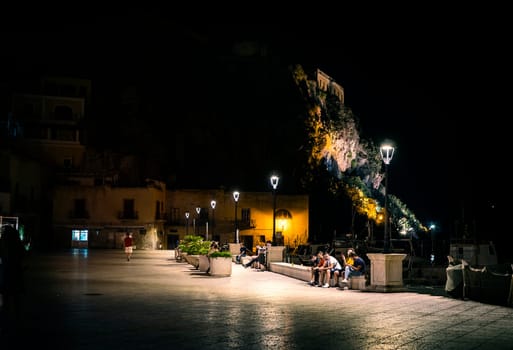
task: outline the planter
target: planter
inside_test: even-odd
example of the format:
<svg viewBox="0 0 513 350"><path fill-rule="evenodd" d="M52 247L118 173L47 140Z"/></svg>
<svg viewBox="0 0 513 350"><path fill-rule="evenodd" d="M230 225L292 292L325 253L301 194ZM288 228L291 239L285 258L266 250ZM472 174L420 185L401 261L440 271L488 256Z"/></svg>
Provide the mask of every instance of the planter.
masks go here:
<svg viewBox="0 0 513 350"><path fill-rule="evenodd" d="M181 252L181 250L178 256L177 261L182 262L187 262L186 257L188 254L185 252Z"/></svg>
<svg viewBox="0 0 513 350"><path fill-rule="evenodd" d="M199 266L198 268L200 272L207 272L209 268L210 264L210 262L208 256L204 255L200 255L199 258Z"/></svg>
<svg viewBox="0 0 513 350"><path fill-rule="evenodd" d="M370 274L371 279L369 289L378 292L399 292L404 291L403 280L402 274L403 274L402 262L406 256L406 254L396 254L392 253L388 254L376 253L367 253L367 255L370 260L370 265L371 269Z"/></svg>
<svg viewBox="0 0 513 350"><path fill-rule="evenodd" d="M274 262L282 262L284 261L285 251L286 250L285 246L271 246L269 249L268 253L268 257L269 263Z"/></svg>
<svg viewBox="0 0 513 350"><path fill-rule="evenodd" d="M186 255L185 258L189 264L193 265L196 269L198 269L199 263L199 255Z"/></svg>
<svg viewBox="0 0 513 350"><path fill-rule="evenodd" d="M232 258L230 257L211 257L209 258L210 262L210 268L209 275L222 277L231 276L232 272Z"/></svg>

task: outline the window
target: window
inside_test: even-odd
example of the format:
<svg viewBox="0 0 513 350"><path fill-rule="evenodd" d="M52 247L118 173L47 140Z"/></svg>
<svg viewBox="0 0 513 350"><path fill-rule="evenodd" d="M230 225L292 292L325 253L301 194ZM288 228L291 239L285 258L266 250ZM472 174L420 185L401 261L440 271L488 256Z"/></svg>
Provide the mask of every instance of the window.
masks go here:
<svg viewBox="0 0 513 350"><path fill-rule="evenodd" d="M162 219L163 218L163 214L160 210L160 200L159 202L157 199L156 204L155 219L158 220Z"/></svg>
<svg viewBox="0 0 513 350"><path fill-rule="evenodd" d="M121 215L121 218L126 219L137 219L137 213L135 210L135 200L133 199L124 199L123 202L123 211Z"/></svg>
<svg viewBox="0 0 513 350"><path fill-rule="evenodd" d="M25 103L23 106L22 116L26 119L33 119L36 117L34 109L34 105L29 103Z"/></svg>
<svg viewBox="0 0 513 350"><path fill-rule="evenodd" d="M52 128L51 132L52 134L52 139L62 141L76 141L76 137L77 131L74 129L67 128L63 127L59 128Z"/></svg>
<svg viewBox="0 0 513 350"><path fill-rule="evenodd" d="M88 230L86 229L73 229L72 232L72 241L87 241L88 239Z"/></svg>
<svg viewBox="0 0 513 350"><path fill-rule="evenodd" d="M180 209L178 208L171 208L171 210L170 215L171 213L170 222L172 224L177 225L181 223L181 220L184 216L183 217L180 213Z"/></svg>
<svg viewBox="0 0 513 350"><path fill-rule="evenodd" d="M71 157L66 157L65 159L64 157L63 163L63 167L66 169L71 169L73 166L73 158Z"/></svg>
<svg viewBox="0 0 513 350"><path fill-rule="evenodd" d="M251 212L250 208L242 208L241 211L241 223L243 223L247 225L249 225L251 221Z"/></svg>
<svg viewBox="0 0 513 350"><path fill-rule="evenodd" d="M62 106L56 106L54 110L54 118L57 120L68 121L72 121L73 119L73 115L72 110L69 106L65 106L61 105Z"/></svg>
<svg viewBox="0 0 513 350"><path fill-rule="evenodd" d="M87 88L84 86L80 86L79 88L78 97L87 97Z"/></svg>
<svg viewBox="0 0 513 350"><path fill-rule="evenodd" d="M75 199L74 202L74 213L73 217L78 218L86 218L88 217L86 209L86 203L85 199L81 198L83 199Z"/></svg>

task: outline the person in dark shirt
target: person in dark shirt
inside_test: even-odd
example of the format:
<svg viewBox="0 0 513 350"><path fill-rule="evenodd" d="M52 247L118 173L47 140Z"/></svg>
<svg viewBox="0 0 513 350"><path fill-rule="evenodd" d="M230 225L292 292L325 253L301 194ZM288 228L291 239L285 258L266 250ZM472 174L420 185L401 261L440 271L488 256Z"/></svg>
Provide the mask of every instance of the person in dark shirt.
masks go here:
<svg viewBox="0 0 513 350"><path fill-rule="evenodd" d="M247 247L243 244L245 243L241 243L240 247L240 251L239 255L236 256L236 261L237 263L241 263L241 258L246 256L247 254Z"/></svg>
<svg viewBox="0 0 513 350"><path fill-rule="evenodd" d="M360 257L354 251L347 254L350 258L352 257L354 261L353 265L347 264L346 264L345 269L344 280L341 282L347 283L349 278L353 276L361 276L365 274L366 266L365 261Z"/></svg>
<svg viewBox="0 0 513 350"><path fill-rule="evenodd" d="M319 269L323 267L325 264L323 251L318 251L317 255L313 255L311 259L313 266L312 264L311 271L311 280L308 284L312 286L318 285L320 283L319 278L320 274L320 270Z"/></svg>
<svg viewBox="0 0 513 350"><path fill-rule="evenodd" d="M265 263L266 247L262 244L260 244L256 246L256 250L257 254L247 263L243 265L246 269L254 264L257 269L260 269L261 265L265 265Z"/></svg>

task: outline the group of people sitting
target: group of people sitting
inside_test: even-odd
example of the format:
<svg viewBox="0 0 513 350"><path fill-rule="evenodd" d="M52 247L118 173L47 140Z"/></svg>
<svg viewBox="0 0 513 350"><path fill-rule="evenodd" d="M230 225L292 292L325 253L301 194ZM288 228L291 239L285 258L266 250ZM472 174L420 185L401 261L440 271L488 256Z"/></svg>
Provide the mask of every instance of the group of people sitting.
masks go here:
<svg viewBox="0 0 513 350"><path fill-rule="evenodd" d="M312 256L313 265L311 269L311 278L310 285L326 288L330 288L330 282L331 278L334 278L336 287L339 285L339 277L343 277L342 282L347 283L352 276L361 276L365 274L366 264L364 260L356 254L356 252L352 249L348 249L347 252L348 257L346 258L342 251L340 261L335 257L327 253L320 251L316 255Z"/></svg>
<svg viewBox="0 0 513 350"><path fill-rule="evenodd" d="M256 253L248 262L244 263L242 259L247 256L251 253L242 242L240 248L240 253L236 257L236 262L242 264L245 268L252 267L259 269L266 266L267 250L271 246L271 242L269 241L265 243L260 243L256 245Z"/></svg>

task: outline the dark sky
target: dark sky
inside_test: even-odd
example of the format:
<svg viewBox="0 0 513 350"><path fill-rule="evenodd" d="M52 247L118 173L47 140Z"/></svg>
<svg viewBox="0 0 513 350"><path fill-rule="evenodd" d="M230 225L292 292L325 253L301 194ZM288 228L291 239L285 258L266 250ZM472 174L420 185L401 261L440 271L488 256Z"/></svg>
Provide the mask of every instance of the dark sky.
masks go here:
<svg viewBox="0 0 513 350"><path fill-rule="evenodd" d="M58 66L62 71L81 72L98 81L113 82L133 77L140 79L157 91L162 81L175 75L187 80L189 69L196 69L201 73L190 75L195 79L208 75L217 65L209 61L213 58L229 67L229 52L233 53L234 43L255 42L266 45L278 65L296 63L319 68L332 77L345 89L346 103L359 118L363 137L371 138L376 144L387 138L396 142L396 153L389 168L389 193L395 194L417 214L423 223L457 217L462 210L472 212L480 208L490 208L493 203L504 201L509 188L507 172L508 160L505 156L506 124L511 113L509 104L511 73L511 62L509 28L500 9L433 9L403 9L407 14L353 16L346 10L336 21L330 18L302 16L291 18L292 22L256 23L247 20L236 23L176 22L177 16L161 11L130 11L122 13L84 14L75 19L66 17L44 22L43 26L34 25L35 16L2 32L2 72L7 75L31 72L49 66ZM181 84L166 89L181 89ZM212 88L208 81L205 87Z"/></svg>

